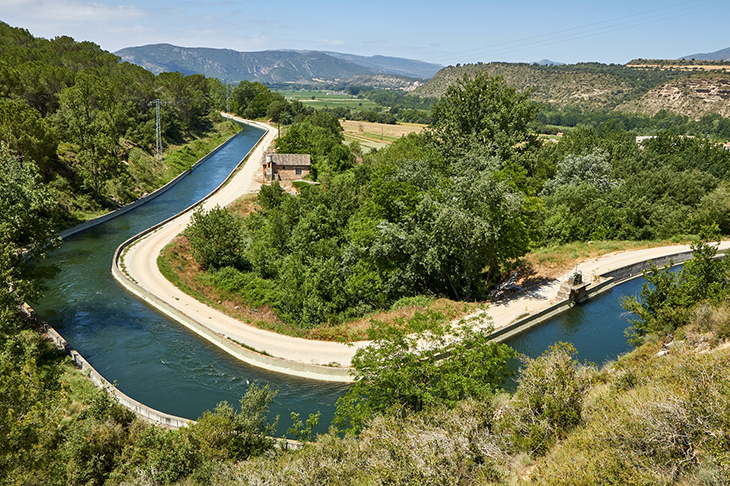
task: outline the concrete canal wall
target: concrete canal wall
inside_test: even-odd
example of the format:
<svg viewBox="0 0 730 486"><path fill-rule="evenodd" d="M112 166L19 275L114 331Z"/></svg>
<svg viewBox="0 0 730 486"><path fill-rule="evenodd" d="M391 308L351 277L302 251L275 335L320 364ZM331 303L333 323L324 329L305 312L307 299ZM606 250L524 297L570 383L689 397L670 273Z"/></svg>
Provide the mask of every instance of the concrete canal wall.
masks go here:
<svg viewBox="0 0 730 486"><path fill-rule="evenodd" d="M693 251L684 251L634 263L599 274L601 281L588 287L589 302L592 297L611 290L616 285L628 280L642 276L644 271L654 265L661 267L671 264L676 266L692 258ZM566 299L559 302L541 311L517 320L509 325L494 331L491 335L491 339L499 343L541 324L564 311L574 304Z"/></svg>

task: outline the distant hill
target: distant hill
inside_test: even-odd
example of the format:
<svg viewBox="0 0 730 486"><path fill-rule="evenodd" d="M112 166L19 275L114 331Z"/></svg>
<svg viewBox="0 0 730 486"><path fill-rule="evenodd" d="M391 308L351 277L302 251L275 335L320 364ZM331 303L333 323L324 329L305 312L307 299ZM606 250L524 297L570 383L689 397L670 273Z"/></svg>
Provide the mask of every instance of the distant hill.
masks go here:
<svg viewBox="0 0 730 486"><path fill-rule="evenodd" d="M541 60L536 62L536 64L543 65L563 65L566 63L555 61L554 61L547 59L543 59Z"/></svg>
<svg viewBox="0 0 730 486"><path fill-rule="evenodd" d="M227 82L238 82L242 80L255 81L266 83L290 83L313 84L331 82L342 82L359 75L390 75L426 78L436 73L442 66L413 60L380 56L368 57L328 52L314 51L277 50L253 52L242 52L229 49L197 48L188 48L165 44L155 44L122 49L114 53L126 61L139 65L156 74L165 71L178 71L184 74L203 74L208 77L215 77Z"/></svg>
<svg viewBox="0 0 730 486"><path fill-rule="evenodd" d="M694 59L698 60L721 61L730 61L730 48L726 48L721 50L709 53L699 53L681 57L680 59Z"/></svg>
<svg viewBox="0 0 730 486"><path fill-rule="evenodd" d="M520 63L480 63L446 67L429 80L414 90L415 94L426 97L441 97L448 87L467 74L472 76L479 71L484 71L493 76L502 76L508 84L514 86L521 92L530 92L533 101L559 108L573 108L583 110L599 109L614 110L652 115L664 109L682 115L698 118L714 112L730 118L730 71L686 71L678 69L657 69L652 65L645 67L638 65L609 65L597 63L584 63L568 65L544 65Z"/></svg>
<svg viewBox="0 0 730 486"><path fill-rule="evenodd" d="M444 66L436 64L428 63L422 61L376 55L369 57L338 53L334 52L324 52L327 54L337 58L347 60L359 65L373 69L385 74L399 75L409 77L427 79L435 75Z"/></svg>

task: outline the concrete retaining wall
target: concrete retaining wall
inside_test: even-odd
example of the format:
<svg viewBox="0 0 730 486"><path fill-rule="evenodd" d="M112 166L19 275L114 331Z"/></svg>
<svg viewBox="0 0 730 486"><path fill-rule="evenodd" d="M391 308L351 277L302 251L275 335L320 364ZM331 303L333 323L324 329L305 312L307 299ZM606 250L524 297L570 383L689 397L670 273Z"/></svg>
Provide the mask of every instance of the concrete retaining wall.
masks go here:
<svg viewBox="0 0 730 486"><path fill-rule="evenodd" d="M662 267L671 263L676 266L692 258L694 251L684 251L669 255L639 262L606 272L600 275L605 281L597 285L593 285L587 289L590 298L610 290L616 285L625 281L642 276L644 271L654 265ZM569 308L570 303L567 299L555 304L544 310L516 321L508 326L494 331L490 336L494 341L501 342L536 326L544 322ZM721 252L718 257L725 256Z"/></svg>
<svg viewBox="0 0 730 486"><path fill-rule="evenodd" d="M73 363L84 372L89 379L98 387L108 392L116 398L120 404L129 409L139 416L150 422L172 428L177 428L184 427L191 423L191 420L161 412L151 408L127 396L110 383L87 362L84 357L71 347L68 343L57 331L44 323L44 330L47 336L61 349L70 356Z"/></svg>
<svg viewBox="0 0 730 486"><path fill-rule="evenodd" d="M250 349L219 334L214 332L203 323L179 310L141 287L123 271L120 265L121 256L125 249L144 237L170 221L192 210L204 202L217 192L226 184L227 180L200 201L182 211L134 236L123 243L118 247L114 255L112 267L112 274L125 288L167 315L202 337L236 358L248 364L269 370L295 376L323 381L348 383L353 381L349 368L332 367L296 362L263 354L254 349ZM242 158L238 165L242 164L256 148L261 140ZM254 124L256 126L267 129L266 125ZM233 116L224 114L226 118L237 119Z"/></svg>
<svg viewBox="0 0 730 486"><path fill-rule="evenodd" d="M43 327L46 334L56 345L70 356L75 365L79 367L96 386L105 390L114 396L122 405L131 410L144 419L150 422L172 428L177 428L186 426L193 421L188 419L164 413L147 406L129 397L120 391L110 383L88 363L84 357L70 346L66 340L53 328L44 323ZM228 143L233 136L195 163L190 169L185 171L162 187L150 194L124 207L66 230L58 234L64 239L110 220L127 212L159 196L170 189Z"/></svg>
<svg viewBox="0 0 730 486"><path fill-rule="evenodd" d="M622 281L642 276L644 270L649 269L653 265L660 267L667 265L671 262L675 265L680 264L692 258L694 252L690 251L685 251L662 257L640 262L604 273L602 276L614 278L617 283Z"/></svg>
<svg viewBox="0 0 730 486"><path fill-rule="evenodd" d="M202 158L192 165L190 169L184 171L166 184L153 192L123 207L98 217L62 231L58 234L62 239L66 239L74 235L104 223L133 209L163 194L173 187L197 168L201 164L227 144L235 135L228 139Z"/></svg>
<svg viewBox="0 0 730 486"><path fill-rule="evenodd" d="M514 322L506 327L495 330L489 337L496 342L501 342L506 340L529 329L541 324L555 316L567 310L572 303L566 299L551 306L541 311ZM612 289L616 281L612 278L607 278L606 280L598 284L588 287L587 291L590 298Z"/></svg>

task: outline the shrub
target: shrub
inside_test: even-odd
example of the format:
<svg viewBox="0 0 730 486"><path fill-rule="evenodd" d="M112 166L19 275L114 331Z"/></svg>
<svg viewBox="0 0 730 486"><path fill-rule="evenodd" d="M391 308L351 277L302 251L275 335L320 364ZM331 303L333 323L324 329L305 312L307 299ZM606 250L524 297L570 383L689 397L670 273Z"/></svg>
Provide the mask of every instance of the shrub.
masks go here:
<svg viewBox="0 0 730 486"><path fill-rule="evenodd" d="M544 454L557 439L564 438L569 431L582 422L583 398L589 383L584 368L573 360L576 350L571 344L559 343L550 347L542 356L535 359L523 358L524 366L521 371L518 381L518 387L513 398L500 413L501 418L498 428L504 434L504 439L512 444L512 449L540 455Z"/></svg>
<svg viewBox="0 0 730 486"><path fill-rule="evenodd" d="M217 206L206 213L200 206L194 213L190 223L184 233L188 239L195 259L204 268L220 268L228 266L239 267L246 267L242 252L245 248L241 221L224 208Z"/></svg>

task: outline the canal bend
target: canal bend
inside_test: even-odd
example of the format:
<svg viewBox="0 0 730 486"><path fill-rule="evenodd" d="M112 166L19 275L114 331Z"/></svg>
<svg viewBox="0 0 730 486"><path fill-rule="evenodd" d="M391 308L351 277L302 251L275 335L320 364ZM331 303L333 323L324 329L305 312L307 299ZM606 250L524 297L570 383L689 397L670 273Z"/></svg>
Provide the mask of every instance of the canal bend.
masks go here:
<svg viewBox="0 0 730 486"><path fill-rule="evenodd" d="M287 428L289 412L296 411L303 415L318 411L323 413L318 431L326 430L333 415L336 400L348 389L346 385L307 380L265 371L238 361L155 309L140 301L115 281L110 272L112 255L122 242L201 200L228 178L243 157L261 138L263 130L245 125L243 130L175 186L156 198L100 225L69 238L50 258L60 270L48 284L49 289L42 300L33 304L38 314L65 337L68 342L86 358L93 367L128 396L162 412L193 419L223 400L236 405L251 383L269 384L279 392L271 411L281 416L279 435ZM558 341L572 342L578 350L580 358L600 364L630 350L622 331L629 324L619 303L619 296L638 294L644 279L637 279L628 282L590 301L588 305L577 306L545 323L507 341L518 351L532 357L538 356L549 346Z"/></svg>
<svg viewBox="0 0 730 486"><path fill-rule="evenodd" d="M239 362L132 295L113 279L110 271L113 255L117 247L129 238L198 202L224 182L262 135L264 130L245 125L243 130L186 177L166 192L124 214L69 238L50 258L59 268L42 300L32 303L38 314L54 328L108 380L130 397L162 412L194 419L223 400L236 405L251 383L261 385L268 383L279 392L271 411L284 417L281 426L285 431L290 410L306 414L321 409L325 428L333 414L335 401L346 391L346 386L299 379L269 372Z"/></svg>

